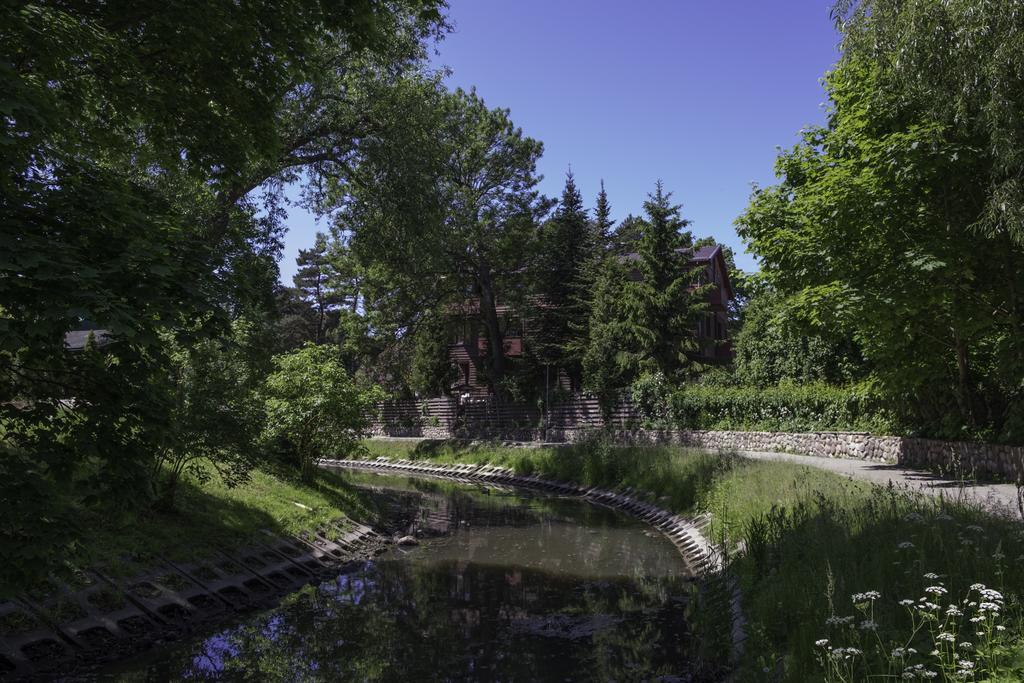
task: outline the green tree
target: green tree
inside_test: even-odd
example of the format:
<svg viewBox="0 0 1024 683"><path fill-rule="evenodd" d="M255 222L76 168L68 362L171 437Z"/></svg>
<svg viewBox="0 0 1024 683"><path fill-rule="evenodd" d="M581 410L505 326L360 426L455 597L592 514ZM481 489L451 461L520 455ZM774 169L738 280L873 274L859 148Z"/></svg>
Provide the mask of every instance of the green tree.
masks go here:
<svg viewBox="0 0 1024 683"><path fill-rule="evenodd" d="M825 80L831 102L827 125L804 131L802 143L780 155L776 166L780 184L756 191L737 228L761 259L766 277L808 320L854 339L889 397L924 432L949 436L975 435L986 430L1010 440L1024 439L1024 357L1020 292L1024 282L1021 195L1017 193L1021 154L1019 119L1008 114L1023 103L1019 62L1024 32L1009 2L914 2L867 1L840 10L844 57Z"/></svg>
<svg viewBox="0 0 1024 683"><path fill-rule="evenodd" d="M622 289L629 278L629 272L618 256L611 256L602 262L594 288L594 293L587 325L588 333L588 342L582 358L583 388L597 397L606 417L610 414L622 391L632 381L619 357L626 343L621 304Z"/></svg>
<svg viewBox="0 0 1024 683"><path fill-rule="evenodd" d="M581 360L577 352L583 345L579 327L573 323L588 316L588 294L585 289L585 268L591 263L596 247L593 241L593 229L571 170L567 174L560 202L552 218L542 226L538 244L538 253L533 279L534 295L529 313L529 341L532 353L540 363L562 369L567 372L574 385L580 384Z"/></svg>
<svg viewBox="0 0 1024 683"><path fill-rule="evenodd" d="M643 232L629 239L637 250L608 260L597 285L590 321L590 342L584 357L584 385L600 397L606 406L612 403L616 395L643 375L660 375L670 381L678 381L697 368L692 356L697 349L695 337L698 317L705 307L701 288L696 287L689 264L692 236L684 230L688 223L680 217L679 206L672 205L660 181L644 205L646 215Z"/></svg>
<svg viewBox="0 0 1024 683"><path fill-rule="evenodd" d="M500 394L507 367L499 303L522 302L523 291L515 284L535 251L535 227L551 205L535 188L540 179L534 168L544 146L514 126L507 110L489 108L475 92L446 92L439 83L411 94L405 119L395 121L396 133L376 140L363 153L352 183L334 187L334 202L345 205L345 218L353 233L353 247L367 266L367 287L374 287L382 300L381 309L396 312L391 322L397 333L414 324L424 312L476 301L487 345L479 366L494 390ZM367 308L377 308L376 302L367 298ZM408 155L408 149L417 149L417 155Z"/></svg>
<svg viewBox="0 0 1024 683"><path fill-rule="evenodd" d="M315 479L317 459L330 456L343 457L359 448L359 442L369 425L369 417L376 403L384 397L377 388L366 389L356 384L343 366L335 349L308 344L299 350L273 357L274 371L266 378L263 387L265 422L262 438L268 447L288 455L295 460L304 481L311 482Z"/></svg>
<svg viewBox="0 0 1024 683"><path fill-rule="evenodd" d="M636 243L647 229L647 222L641 217L630 214L620 222L618 226L612 235L612 244L615 250L622 254L634 253L636 249Z"/></svg>
<svg viewBox="0 0 1024 683"><path fill-rule="evenodd" d="M262 418L262 406L257 392L265 370L262 339L257 326L248 321L235 321L232 335L224 340L203 339L191 346L185 346L169 336L165 337L171 360L171 372L167 377L166 388L169 393L169 434L157 451L151 478L157 505L168 510L175 506L175 497L182 475L187 472L202 481L208 472L205 463L230 486L244 481L257 459L257 444Z"/></svg>
<svg viewBox="0 0 1024 683"><path fill-rule="evenodd" d="M424 59L423 41L442 26L438 2L411 0L333 4L296 0L283 2L222 3L141 2L132 5L55 2L7 3L0 9L0 86L5 102L0 132L0 439L8 481L20 482L4 500L10 509L29 510L20 497L52 489L79 503L120 507L146 504L152 492L150 473L164 443L174 442L179 428L167 377L177 369L168 335L185 349L230 336L232 321L270 317L282 227L282 186L308 170L315 176L333 157L350 155L391 99L385 96ZM27 517L3 530L3 544L25 545L22 558L59 555L58 535L30 533L32 520ZM107 331L104 343L81 353L65 349L65 333L88 323Z"/></svg>
<svg viewBox="0 0 1024 683"><path fill-rule="evenodd" d="M334 260L329 257L327 237L324 233L317 233L313 246L308 249L301 249L296 259L298 269L293 278L294 287L300 292L305 302L315 312L316 320L312 342L319 345L337 325L337 308L342 300L341 296L334 288L336 278L333 267Z"/></svg>
<svg viewBox="0 0 1024 683"><path fill-rule="evenodd" d="M837 336L835 330L817 328L800 317L800 308L791 306L785 298L770 289L765 289L752 298L745 312L744 327L734 336L735 364L735 378L740 384L764 387L786 382L808 384L817 382L838 385L848 384L862 380L868 375L868 369L859 350L849 337Z"/></svg>
<svg viewBox="0 0 1024 683"><path fill-rule="evenodd" d="M690 354L696 350L695 333L697 315L702 309L702 299L690 291L694 284L689 265L693 236L684 228L690 223L680 217L679 206L670 204L671 193L665 193L661 181L645 203L646 229L637 241L635 258L627 261L637 277L630 277L623 290L623 308L626 324L627 345L623 352L623 361L634 373L657 372L674 379L691 366Z"/></svg>
<svg viewBox="0 0 1024 683"><path fill-rule="evenodd" d="M423 320L414 333L414 346L410 370L409 385L414 394L425 397L434 397L449 394L456 377L456 372L449 355L449 318L441 312L436 312Z"/></svg>

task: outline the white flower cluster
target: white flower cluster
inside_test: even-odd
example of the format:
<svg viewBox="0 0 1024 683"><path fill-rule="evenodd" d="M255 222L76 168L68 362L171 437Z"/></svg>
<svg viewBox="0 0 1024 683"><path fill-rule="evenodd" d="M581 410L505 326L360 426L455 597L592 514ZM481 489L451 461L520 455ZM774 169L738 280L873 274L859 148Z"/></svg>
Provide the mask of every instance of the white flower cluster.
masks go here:
<svg viewBox="0 0 1024 683"><path fill-rule="evenodd" d="M901 671L899 678L906 680L975 680L993 671L991 658L992 646L999 633L1005 632L1006 627L999 623L1005 603L1003 594L980 583L973 584L964 600L953 600L939 574L929 573L923 576L927 583L923 596L915 600L907 598L899 600L898 604L909 610L915 626L908 643L919 633L929 633L933 649L926 656L907 644L890 650L889 671ZM851 599L858 616L830 616L826 621L827 626L840 627L859 645L864 637L856 632L879 633L872 636L882 646L881 634L883 627L874 620L876 603L881 597L880 591L869 590L852 594ZM821 659L830 672L838 675L838 680L848 680L855 667L863 664L849 661L864 654L859 648L833 645L829 639L816 640L815 645L825 651ZM909 541L899 544L900 549L913 548ZM964 621L970 621L974 628L964 628ZM865 659L863 666L872 667L873 663Z"/></svg>
<svg viewBox="0 0 1024 683"><path fill-rule="evenodd" d="M932 679L937 678L938 674L937 672L927 669L923 664L917 664L906 667L903 672L901 678L905 680L926 679Z"/></svg>
<svg viewBox="0 0 1024 683"><path fill-rule="evenodd" d="M861 593L856 593L851 596L852 602L856 604L873 601L879 599L881 596L880 592L871 590Z"/></svg>

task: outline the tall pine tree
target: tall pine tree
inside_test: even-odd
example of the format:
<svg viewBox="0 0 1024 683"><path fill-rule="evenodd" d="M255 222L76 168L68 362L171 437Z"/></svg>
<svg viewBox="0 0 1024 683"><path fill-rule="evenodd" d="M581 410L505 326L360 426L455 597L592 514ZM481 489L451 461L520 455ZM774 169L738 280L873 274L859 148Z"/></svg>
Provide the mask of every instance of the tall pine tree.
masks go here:
<svg viewBox="0 0 1024 683"><path fill-rule="evenodd" d="M575 338L581 333L574 321L586 315L586 298L581 294L582 275L590 259L591 245L591 224L571 170L567 173L565 184L559 205L552 219L543 226L540 241L539 271L536 275L537 288L530 323L532 353L542 364L556 366L565 370L575 387L579 385L581 376L580 355L573 350L582 347L582 341Z"/></svg>
<svg viewBox="0 0 1024 683"><path fill-rule="evenodd" d="M299 268L293 278L294 285L301 293L302 299L312 307L316 316L316 322L313 339L314 343L319 344L325 340L327 332L336 324L337 315L338 295L331 286L332 266L328 254L327 236L322 233L317 233L315 244L309 249L300 250L296 262Z"/></svg>
<svg viewBox="0 0 1024 683"><path fill-rule="evenodd" d="M689 264L693 241L690 233L684 229L690 223L680 217L680 206L671 204L671 193L666 193L660 180L644 205L646 219L641 223L643 231L629 237L636 251L606 260L595 288L595 298L590 318L589 340L583 363L585 387L598 395L607 407L619 393L644 373L660 373L669 378L679 378L694 366L691 355L697 348L695 334L699 315L706 306L700 291L693 289L693 279Z"/></svg>
<svg viewBox="0 0 1024 683"><path fill-rule="evenodd" d="M582 265L578 272L573 294L574 300L574 314L570 322L571 335L566 341L564 353L580 370L580 385L586 372L585 365L588 348L591 337L590 331L591 321L607 260L615 257L611 248L611 239L614 223L611 219L611 206L602 180L596 202L594 219L590 222L587 243L585 247Z"/></svg>

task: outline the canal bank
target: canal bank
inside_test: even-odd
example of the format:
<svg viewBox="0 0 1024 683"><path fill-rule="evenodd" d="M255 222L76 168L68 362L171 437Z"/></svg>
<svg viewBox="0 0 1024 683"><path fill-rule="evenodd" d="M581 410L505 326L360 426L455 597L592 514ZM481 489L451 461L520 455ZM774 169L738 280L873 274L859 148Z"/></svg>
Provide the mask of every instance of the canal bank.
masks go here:
<svg viewBox="0 0 1024 683"><path fill-rule="evenodd" d="M351 485L376 497L394 536L413 535L416 543L393 545L389 551L285 598L281 605L209 633L151 653L103 672L118 677L176 678L254 676L264 680L623 680L716 681L722 676L701 664L688 622L694 575L669 539L630 514L562 493L495 482L443 480L418 473L350 471Z"/></svg>
<svg viewBox="0 0 1024 683"><path fill-rule="evenodd" d="M953 602L968 604L979 587L994 587L1007 601L997 620L995 655L978 665L992 672L1013 672L1008 680L1021 680L1024 664L1009 654L1023 652L1020 601L1024 591L1024 534L1019 519L953 487L924 493L916 486L865 482L799 462L785 462L668 446L623 447L599 438L584 444L535 447L487 442L445 441L395 442L375 439L364 443L371 455L426 465L484 465L509 469L519 476L571 482L578 486L650 491L654 504L681 516L712 515L704 534L728 551L728 565L741 588L747 636L738 668L741 679L804 682L824 679L823 661L837 652L857 679L927 670L937 672L941 665L930 653L943 651L939 633L914 628L916 614L905 605L939 588ZM957 611L946 617L964 623L948 624L970 638L970 647L989 648L975 634L974 614ZM722 617L714 607L697 611L697 621ZM870 596L871 615L863 616L864 596ZM905 662L890 660L893 651L906 653ZM866 635L882 646L863 642Z"/></svg>

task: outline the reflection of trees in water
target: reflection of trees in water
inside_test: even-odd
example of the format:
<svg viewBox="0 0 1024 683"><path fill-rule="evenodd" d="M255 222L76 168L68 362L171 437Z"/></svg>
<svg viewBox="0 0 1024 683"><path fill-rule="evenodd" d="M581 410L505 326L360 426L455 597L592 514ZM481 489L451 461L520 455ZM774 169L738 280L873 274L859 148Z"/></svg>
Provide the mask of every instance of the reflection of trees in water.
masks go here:
<svg viewBox="0 0 1024 683"><path fill-rule="evenodd" d="M474 529L482 529L472 540L514 549L512 562L487 564L459 560L420 562L391 560L367 564L363 569L293 595L275 610L251 618L242 626L207 639L198 648L181 648L148 672L159 679L210 678L279 681L539 680L650 680L666 674L684 674L689 667L684 612L685 578L649 578L674 549L651 544L639 529L615 513L574 501L540 496L525 503L519 495L419 479L375 489L372 498L389 531L405 533L419 527L446 534L466 522ZM581 566L606 566L612 557L634 569L636 575L622 580L587 580L576 575ZM530 569L521 551L568 559L551 571ZM556 550L571 546L576 557ZM500 545L513 539L523 546Z"/></svg>
<svg viewBox="0 0 1024 683"><path fill-rule="evenodd" d="M672 603L671 596L682 594L681 585L663 580L584 583L541 572L458 563L426 565L388 562L368 565L362 573L349 575L318 589L307 589L291 597L279 608L233 631L208 639L187 668L190 678L204 678L219 668L221 676L261 680L528 680L532 679L635 680L669 673L680 674L688 667L682 605Z"/></svg>

